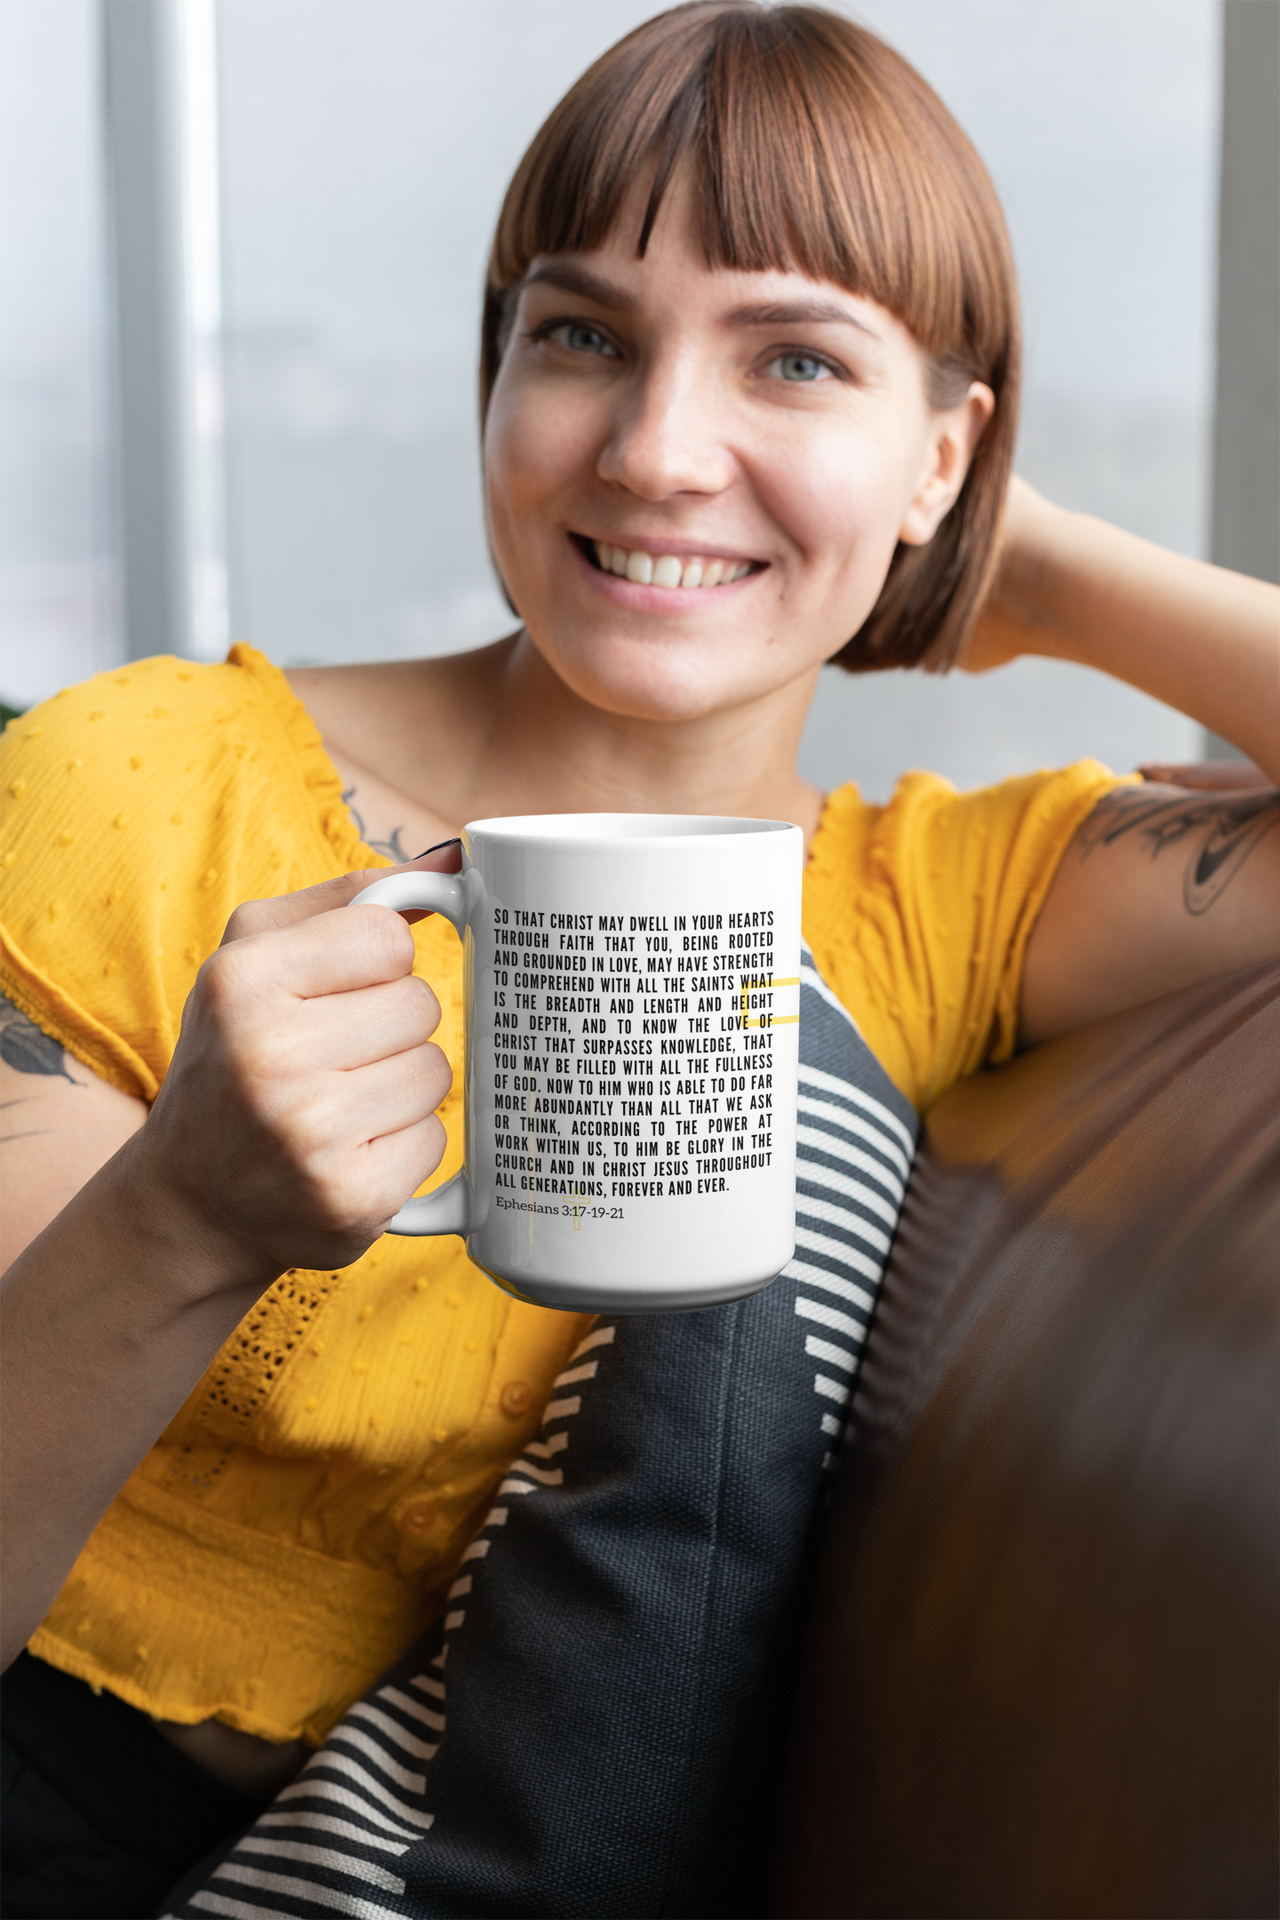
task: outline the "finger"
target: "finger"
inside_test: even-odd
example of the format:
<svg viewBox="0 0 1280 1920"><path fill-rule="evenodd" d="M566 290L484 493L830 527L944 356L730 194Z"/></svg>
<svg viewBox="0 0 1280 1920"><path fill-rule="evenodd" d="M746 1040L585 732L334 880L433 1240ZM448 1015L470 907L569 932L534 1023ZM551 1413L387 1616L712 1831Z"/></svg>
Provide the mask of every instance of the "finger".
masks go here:
<svg viewBox="0 0 1280 1920"><path fill-rule="evenodd" d="M429 1044L341 1074L324 1076L310 1091L304 1105L285 1124L296 1152L306 1164L343 1165L374 1141L416 1125L434 1113L449 1090L452 1075L441 1049Z"/></svg>
<svg viewBox="0 0 1280 1920"><path fill-rule="evenodd" d="M1186 764L1146 763L1136 769L1144 781L1192 790L1227 791L1270 787L1274 782L1251 761L1230 759Z"/></svg>
<svg viewBox="0 0 1280 1920"><path fill-rule="evenodd" d="M223 945L263 932L283 930L348 905L364 888L391 874L409 871L457 872L461 863L461 843L454 839L396 866L354 871L287 895L242 903L232 914L221 941Z"/></svg>
<svg viewBox="0 0 1280 1920"><path fill-rule="evenodd" d="M447 1146L447 1133L437 1114L430 1114L348 1153L327 1173L321 1168L319 1181L311 1180L312 1224L329 1233L381 1232L394 1213L438 1167Z"/></svg>
<svg viewBox="0 0 1280 1920"><path fill-rule="evenodd" d="M438 1116L433 1114L424 1120L371 1142L367 1154L370 1214L384 1226L439 1166L447 1147L446 1131Z"/></svg>
<svg viewBox="0 0 1280 1920"><path fill-rule="evenodd" d="M299 891L273 898L244 902L236 908L227 924L220 944L225 945L266 932L281 931L310 919L346 906L360 891L382 875L385 869L357 871L335 877Z"/></svg>
<svg viewBox="0 0 1280 1920"><path fill-rule="evenodd" d="M216 998L220 992L230 1031L239 1015L281 996L302 1000L350 992L408 976L417 958L412 935L399 913L372 909L366 912L322 913L291 926L244 935L219 948L201 968L201 991Z"/></svg>
<svg viewBox="0 0 1280 1920"><path fill-rule="evenodd" d="M369 1142L412 1126L435 1112L450 1090L453 1078L446 1056L431 1042L342 1075L345 1096L351 1118L363 1140Z"/></svg>
<svg viewBox="0 0 1280 1920"><path fill-rule="evenodd" d="M439 1026L440 1006L428 983L410 974L402 979L359 990L309 999L293 1019L282 1023L258 1051L260 1060L269 1048L272 1070L278 1073L330 1071L347 1072L426 1044Z"/></svg>

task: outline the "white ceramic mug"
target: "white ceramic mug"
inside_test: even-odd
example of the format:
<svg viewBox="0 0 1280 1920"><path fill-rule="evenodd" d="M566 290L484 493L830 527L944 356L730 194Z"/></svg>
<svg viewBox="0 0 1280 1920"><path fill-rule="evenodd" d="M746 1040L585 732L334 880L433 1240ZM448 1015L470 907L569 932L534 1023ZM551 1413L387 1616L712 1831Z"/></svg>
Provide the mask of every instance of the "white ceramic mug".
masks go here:
<svg viewBox="0 0 1280 1920"><path fill-rule="evenodd" d="M471 1259L511 1294L538 1304L567 1310L636 1312L707 1307L752 1294L773 1279L793 1255L802 833L787 823L723 817L587 814L490 818L465 827L460 874L404 873L377 880L350 903L436 910L450 920L465 943L465 1168L436 1192L407 1202L389 1228L398 1234L461 1234Z"/></svg>

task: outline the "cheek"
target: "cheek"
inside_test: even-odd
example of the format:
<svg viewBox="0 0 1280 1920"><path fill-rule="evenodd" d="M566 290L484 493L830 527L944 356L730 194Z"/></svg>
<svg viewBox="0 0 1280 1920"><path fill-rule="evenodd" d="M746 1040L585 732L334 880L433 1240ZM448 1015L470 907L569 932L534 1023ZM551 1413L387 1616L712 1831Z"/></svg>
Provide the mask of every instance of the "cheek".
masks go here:
<svg viewBox="0 0 1280 1920"><path fill-rule="evenodd" d="M869 590L874 600L894 552L908 494L902 450L892 443L881 444L865 435L831 430L822 434L788 435L761 464L759 486L765 505L803 557L803 574L814 594L864 597Z"/></svg>
<svg viewBox="0 0 1280 1920"><path fill-rule="evenodd" d="M568 397L548 393L536 383L500 377L495 386L484 437L486 492L494 543L517 543L522 535L536 536L539 513L554 513L556 502L592 462L592 423Z"/></svg>
<svg viewBox="0 0 1280 1920"><path fill-rule="evenodd" d="M517 539L524 516L526 499L538 490L541 460L546 454L535 432L530 431L526 411L498 386L494 392L485 426L483 442L485 493L491 534L504 572L508 572L513 556L511 550Z"/></svg>

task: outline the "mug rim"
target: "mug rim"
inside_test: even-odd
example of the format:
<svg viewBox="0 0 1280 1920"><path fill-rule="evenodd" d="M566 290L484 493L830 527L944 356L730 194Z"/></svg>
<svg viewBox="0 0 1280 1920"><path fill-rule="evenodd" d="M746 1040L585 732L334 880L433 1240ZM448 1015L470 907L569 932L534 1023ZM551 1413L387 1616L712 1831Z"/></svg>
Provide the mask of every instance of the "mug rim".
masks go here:
<svg viewBox="0 0 1280 1920"><path fill-rule="evenodd" d="M801 828L793 822L741 816L601 812L499 816L468 822L463 833L522 843L543 842L551 846L669 846L714 843L761 834L802 834Z"/></svg>

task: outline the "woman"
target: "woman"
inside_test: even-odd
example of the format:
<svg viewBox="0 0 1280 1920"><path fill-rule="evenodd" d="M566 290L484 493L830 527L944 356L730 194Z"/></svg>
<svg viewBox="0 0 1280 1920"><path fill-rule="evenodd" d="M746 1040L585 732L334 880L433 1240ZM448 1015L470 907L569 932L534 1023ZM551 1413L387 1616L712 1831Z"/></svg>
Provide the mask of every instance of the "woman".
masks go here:
<svg viewBox="0 0 1280 1920"><path fill-rule="evenodd" d="M40 1746L39 1725L83 1728L104 1688L139 1780L172 1765L225 1798L152 1869L155 1887L284 1781L357 1695L438 1615L459 1558L586 1323L511 1302L466 1262L457 1244L381 1241L382 1225L417 1185L453 1173L461 984L457 944L438 922L338 911L366 883L374 844L431 846L425 864L451 867L466 819L537 809L707 812L789 818L807 834L806 935L818 966L900 1092L919 1109L985 1061L1276 948L1276 811L1131 789L1092 762L961 798L929 775L908 775L885 810L846 787L825 799L794 770L800 733L822 666L983 665L1037 651L1100 667L1190 712L1275 773L1275 593L1009 492L998 581L985 611L1015 431L1018 342L1013 274L998 203L972 148L918 76L872 36L818 9L709 4L662 15L605 55L554 111L512 181L493 248L483 342L487 504L494 553L521 627L487 650L451 659L279 674L246 648L212 669L159 659L89 683L9 728L5 1073L12 1126L6 1288L6 1659L24 1646L21 1766L112 1839L138 1900L138 1846Z"/></svg>

